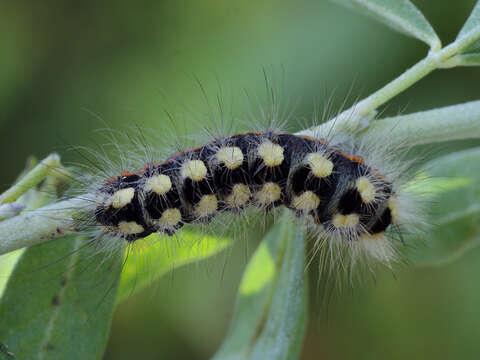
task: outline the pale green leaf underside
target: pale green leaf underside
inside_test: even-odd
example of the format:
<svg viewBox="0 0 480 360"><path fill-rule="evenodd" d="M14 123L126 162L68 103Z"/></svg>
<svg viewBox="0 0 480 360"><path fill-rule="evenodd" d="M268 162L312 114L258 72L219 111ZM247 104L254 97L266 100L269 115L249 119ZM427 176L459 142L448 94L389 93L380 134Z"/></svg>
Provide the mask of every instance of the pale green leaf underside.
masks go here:
<svg viewBox="0 0 480 360"><path fill-rule="evenodd" d="M460 31L456 39L461 39L465 37L472 36L472 34L480 32L480 1L477 2L469 17ZM480 52L480 40L478 40L477 40L464 51L466 53L476 53ZM478 35L477 38L478 39Z"/></svg>
<svg viewBox="0 0 480 360"><path fill-rule="evenodd" d="M372 17L385 24L395 30L418 39L428 44L432 50L441 48L441 43L433 28L418 9L408 0L332 0L346 6L355 9Z"/></svg>
<svg viewBox="0 0 480 360"><path fill-rule="evenodd" d="M121 277L118 294L117 302L121 302L127 298L151 283L169 271L189 263L200 261L221 251L231 244L231 239L222 237L215 237L187 231L183 231L178 233L175 237L170 237L157 234L153 234L143 240L137 241L134 247L126 252L126 262Z"/></svg>
<svg viewBox="0 0 480 360"><path fill-rule="evenodd" d="M213 359L219 360L230 359L295 359L299 357L306 323L306 311L307 295L304 256L305 236L304 232L296 227L289 214L285 213L280 222L273 227L261 243L248 265L239 288L235 312L227 337Z"/></svg>
<svg viewBox="0 0 480 360"><path fill-rule="evenodd" d="M423 180L417 185L412 187L411 191L421 196L426 196L426 201L431 207L427 211L428 215L426 222L433 225L427 236L419 236L408 241L412 246L407 249L408 259L417 264L438 264L453 260L468 250L480 244L480 148L474 148L445 156L434 160L427 164L421 176L427 176L428 180Z"/></svg>
<svg viewBox="0 0 480 360"><path fill-rule="evenodd" d="M18 359L66 359L98 359L102 356L107 339L114 308L117 286L122 263L122 255L118 253L107 258L91 246L85 246L86 240L79 236L69 236L46 243L30 247L23 253L10 277L0 302L0 339Z"/></svg>

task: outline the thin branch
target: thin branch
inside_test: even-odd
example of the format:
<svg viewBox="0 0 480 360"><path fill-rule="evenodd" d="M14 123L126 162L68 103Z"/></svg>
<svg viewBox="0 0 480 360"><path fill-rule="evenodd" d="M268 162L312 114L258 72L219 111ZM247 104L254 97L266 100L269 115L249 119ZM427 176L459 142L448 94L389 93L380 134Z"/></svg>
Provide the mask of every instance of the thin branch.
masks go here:
<svg viewBox="0 0 480 360"><path fill-rule="evenodd" d="M3 204L13 202L18 199L18 197L39 183L46 178L49 174L53 174L53 170L58 168L61 166L59 154L51 154L43 160L34 168L30 171L14 185L9 189L0 195L0 204Z"/></svg>
<svg viewBox="0 0 480 360"><path fill-rule="evenodd" d="M73 218L82 208L89 204L89 200L82 198L73 198L68 200L62 201L31 211L27 211L19 215L0 222L0 255L25 247L37 244L78 231L75 227L75 222Z"/></svg>

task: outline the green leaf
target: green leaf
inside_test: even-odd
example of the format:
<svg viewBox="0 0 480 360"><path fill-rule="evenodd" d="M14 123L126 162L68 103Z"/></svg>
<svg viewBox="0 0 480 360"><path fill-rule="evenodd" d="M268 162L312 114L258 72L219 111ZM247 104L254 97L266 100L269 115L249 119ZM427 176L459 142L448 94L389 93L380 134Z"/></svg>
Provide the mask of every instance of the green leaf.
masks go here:
<svg viewBox="0 0 480 360"><path fill-rule="evenodd" d="M477 2L471 13L469 17L460 31L458 35L456 41L465 39L470 38L475 41L462 52L467 53L476 53L480 52L480 1Z"/></svg>
<svg viewBox="0 0 480 360"><path fill-rule="evenodd" d="M2 295L7 283L8 279L16 264L18 259L24 250L25 249L21 249L10 253L2 255L0 255L0 299Z"/></svg>
<svg viewBox="0 0 480 360"><path fill-rule="evenodd" d="M19 359L101 359L108 336L122 264L123 254L122 250L108 257L89 244L85 238L78 236L69 236L28 248L22 255L9 279L4 293L0 301L0 341Z"/></svg>
<svg viewBox="0 0 480 360"><path fill-rule="evenodd" d="M199 261L211 256L223 250L231 244L231 240L228 238L210 236L187 231L183 231L174 237L170 237L157 234L153 234L143 240L136 242L134 248L126 253L126 261L122 274L118 292L117 303L121 302L151 283L156 279L173 269L186 264Z"/></svg>
<svg viewBox="0 0 480 360"><path fill-rule="evenodd" d="M418 39L428 44L432 50L437 50L441 48L441 42L431 26L420 11L408 0L332 0L351 8L355 9L372 17L392 28L395 30Z"/></svg>
<svg viewBox="0 0 480 360"><path fill-rule="evenodd" d="M407 257L416 264L439 264L454 260L470 249L480 245L480 147L451 154L434 160L425 166L425 175L428 180L422 180L412 187L411 191L428 197L426 201L430 204L427 223L432 224L432 228L426 236L418 236L407 241L415 245L407 250Z"/></svg>
<svg viewBox="0 0 480 360"><path fill-rule="evenodd" d="M120 302L175 267L201 260L226 248L232 242L227 238L219 238L184 232L173 238L169 238L155 234L145 241L138 241L125 259L123 252L116 252L108 256L78 236L71 236L28 248L22 255L9 279L0 304L0 340L20 359L96 359L102 356L108 336L111 319L116 302ZM119 285L120 274L122 267L124 271Z"/></svg>
<svg viewBox="0 0 480 360"><path fill-rule="evenodd" d="M299 358L306 323L307 311L307 283L305 277L305 235L302 229L296 227L291 215L285 212L280 222L271 229L259 246L248 265L239 288L235 312L227 337L214 357L215 360L234 359L295 359Z"/></svg>

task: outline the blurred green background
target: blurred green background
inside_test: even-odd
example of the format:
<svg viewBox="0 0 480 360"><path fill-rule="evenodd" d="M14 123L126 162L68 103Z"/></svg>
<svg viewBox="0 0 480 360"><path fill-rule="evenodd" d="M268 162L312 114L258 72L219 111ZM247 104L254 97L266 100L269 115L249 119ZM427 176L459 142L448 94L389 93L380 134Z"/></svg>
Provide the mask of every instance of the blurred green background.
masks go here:
<svg viewBox="0 0 480 360"><path fill-rule="evenodd" d="M428 47L417 41L400 35L369 19L325 1L295 0L229 2L216 0L182 1L105 2L20 1L3 2L0 8L0 163L3 190L15 179L29 155L42 157L53 151L59 152L66 163L80 161L77 154L66 150L72 145L90 146L100 138L95 130L106 126L93 113L105 120L113 128L127 128L133 124L148 128L160 128L167 123L164 108L173 114L198 113L198 121L203 121L209 109L194 78L199 78L212 100L219 93L226 99L227 109L240 117L250 109L243 91L263 95L263 67L279 84L285 73L284 98L295 105L294 116L310 118L315 103L322 104L334 91L337 108L352 87L347 104L367 95L392 79L425 55ZM439 268L399 267L393 271L380 271L375 281L367 281L333 298L328 305L321 308L321 292L312 273L311 314L302 359L477 359L480 352L480 248L451 264ZM176 270L118 307L104 359L206 359L214 353L225 335L232 313L236 290L242 271L259 239L251 239L245 243L238 243L227 253L201 263ZM385 111L387 115L433 108L480 98L480 68L462 68L436 72L390 102ZM425 14L445 44L453 40L474 5L474 0L413 1ZM191 117L179 116L179 128L190 127ZM297 129L300 125L293 120L290 128Z"/></svg>

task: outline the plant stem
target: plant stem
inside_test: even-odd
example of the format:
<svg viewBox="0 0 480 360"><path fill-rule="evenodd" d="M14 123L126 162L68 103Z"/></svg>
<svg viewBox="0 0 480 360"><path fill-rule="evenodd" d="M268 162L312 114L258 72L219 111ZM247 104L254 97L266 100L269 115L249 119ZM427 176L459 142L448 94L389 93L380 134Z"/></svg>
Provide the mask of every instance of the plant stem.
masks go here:
<svg viewBox="0 0 480 360"><path fill-rule="evenodd" d="M0 222L0 232L1 236L0 245L0 255L28 246L37 244L78 231L75 227L73 217L83 208L91 202L86 199L82 198L74 198L66 200L31 211L27 211L19 215Z"/></svg>
<svg viewBox="0 0 480 360"><path fill-rule="evenodd" d="M61 166L59 154L51 154L43 160L22 178L14 185L9 189L0 195L0 204L3 204L13 202L21 195L31 188L38 184L55 170Z"/></svg>
<svg viewBox="0 0 480 360"><path fill-rule="evenodd" d="M458 38L452 43L447 46L437 53L437 55L440 61L443 62L447 60L451 57L455 55L460 53L471 45L480 38L480 25L469 31L469 32Z"/></svg>
<svg viewBox="0 0 480 360"><path fill-rule="evenodd" d="M19 214L19 213L25 209L25 205L17 203L6 203L8 204L4 204L0 205L0 220L3 220L14 216Z"/></svg>

